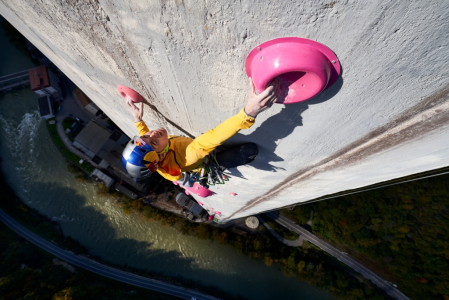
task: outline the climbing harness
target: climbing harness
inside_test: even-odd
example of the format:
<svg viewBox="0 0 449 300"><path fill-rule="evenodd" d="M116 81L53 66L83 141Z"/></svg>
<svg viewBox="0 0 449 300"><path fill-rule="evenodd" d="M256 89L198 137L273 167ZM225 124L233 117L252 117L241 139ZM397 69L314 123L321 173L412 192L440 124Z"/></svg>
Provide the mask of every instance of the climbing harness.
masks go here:
<svg viewBox="0 0 449 300"><path fill-rule="evenodd" d="M213 151L203 162L201 166L201 170L199 173L199 183L204 186L204 185L213 186L216 184L225 184L226 181L229 181L229 177L223 173L223 168L219 164L216 158L215 151Z"/></svg>
<svg viewBox="0 0 449 300"><path fill-rule="evenodd" d="M220 166L216 158L215 151L213 151L205 158L199 167L194 170L185 173L180 181L182 181L182 185L187 186L192 186L195 182L206 188L213 186L217 184L225 184L226 181L229 181L229 176L223 173L224 168Z"/></svg>

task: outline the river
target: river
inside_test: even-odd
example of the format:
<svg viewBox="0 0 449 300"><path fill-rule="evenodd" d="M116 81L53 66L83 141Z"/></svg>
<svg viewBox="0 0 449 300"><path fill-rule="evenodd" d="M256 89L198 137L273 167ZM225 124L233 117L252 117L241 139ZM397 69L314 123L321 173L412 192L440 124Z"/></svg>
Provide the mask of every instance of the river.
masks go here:
<svg viewBox="0 0 449 300"><path fill-rule="evenodd" d="M37 95L28 88L21 88L7 94L0 94L0 155L2 159L2 171L6 176L8 182L16 193L26 204L59 223L65 235L69 235L86 247L90 253L112 263L140 268L153 272L159 272L171 276L179 276L213 286L232 294L254 299L333 299L330 295L292 277L286 279L276 265L266 267L262 262L248 258L232 247L183 235L173 228L161 226L157 223L149 223L134 215L124 215L121 209L112 203L111 199L98 197L95 193L95 183L79 183L66 169L66 162L52 142L44 121L38 116ZM5 75L35 67L26 53L22 53L9 43L2 29L0 35L1 56L0 69L0 77Z"/></svg>

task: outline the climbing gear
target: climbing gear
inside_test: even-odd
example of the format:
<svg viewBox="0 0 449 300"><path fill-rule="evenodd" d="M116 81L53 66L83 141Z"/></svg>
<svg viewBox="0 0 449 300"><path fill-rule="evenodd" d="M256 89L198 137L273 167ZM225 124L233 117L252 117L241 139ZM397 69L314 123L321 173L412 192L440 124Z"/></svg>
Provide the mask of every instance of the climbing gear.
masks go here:
<svg viewBox="0 0 449 300"><path fill-rule="evenodd" d="M138 179L146 177L150 175L151 173L156 171L159 158L157 154L152 147L142 140L139 136L135 136L134 138L130 140L123 151L122 156L122 163L126 171L134 178Z"/></svg>
<svg viewBox="0 0 449 300"><path fill-rule="evenodd" d="M225 170L250 163L255 159L258 154L258 146L254 143L245 143L245 144L219 152L213 151L207 156L204 159L198 168L194 169L186 178L183 174L182 185L186 185L186 180L192 184L196 182L207 188L217 184L225 184L226 181L229 181L229 176L223 173Z"/></svg>
<svg viewBox="0 0 449 300"><path fill-rule="evenodd" d="M193 187L194 182L190 180L190 173L188 172L183 172L182 174L182 178L178 180L179 184L180 185L184 187Z"/></svg>
<svg viewBox="0 0 449 300"><path fill-rule="evenodd" d="M206 156L199 168L196 169L191 172L191 178L202 186L206 187L217 184L225 184L226 181L229 181L229 177L222 172L226 169L221 167L216 158L215 150Z"/></svg>
<svg viewBox="0 0 449 300"><path fill-rule="evenodd" d="M223 173L224 168L220 167L216 159L214 152L211 152L203 161L200 166L196 169L192 171L188 172L183 172L182 177L174 184L178 184L186 189L194 187L195 183L207 189L211 185L219 184L223 184L227 181L229 181L229 177Z"/></svg>

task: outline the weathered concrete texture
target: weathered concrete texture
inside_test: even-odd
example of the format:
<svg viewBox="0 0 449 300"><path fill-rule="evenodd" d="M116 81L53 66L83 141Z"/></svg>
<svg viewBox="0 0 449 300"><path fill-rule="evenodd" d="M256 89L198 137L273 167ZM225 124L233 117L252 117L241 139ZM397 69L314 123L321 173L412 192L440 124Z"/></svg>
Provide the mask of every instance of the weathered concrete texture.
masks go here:
<svg viewBox="0 0 449 300"><path fill-rule="evenodd" d="M227 185L212 188L218 194L200 201L222 213L222 219L235 218L308 200L312 198L449 165L449 64L448 58L449 26L449 2L445 1L318 1L205 1L166 1L146 3L142 1L18 1L0 0L0 13L65 72L76 84L130 136L136 133L125 103L116 93L116 85L123 84L137 89L147 100L145 119L150 126L166 126L171 133L197 136L234 114L245 105L247 94L247 81L244 70L244 61L249 51L260 43L273 38L287 36L309 37L328 46L337 54L343 68L342 75L335 85L317 97L304 103L286 106L280 105L258 117L256 125L233 138L229 144L245 141L257 142L261 153L255 162L232 171L233 178ZM238 195L232 198L227 192L234 192Z"/></svg>

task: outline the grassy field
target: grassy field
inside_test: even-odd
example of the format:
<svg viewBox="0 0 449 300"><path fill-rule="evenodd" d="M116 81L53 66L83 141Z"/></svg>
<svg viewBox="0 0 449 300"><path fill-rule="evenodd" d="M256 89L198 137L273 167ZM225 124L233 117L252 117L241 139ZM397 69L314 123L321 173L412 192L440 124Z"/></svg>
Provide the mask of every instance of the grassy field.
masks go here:
<svg viewBox="0 0 449 300"><path fill-rule="evenodd" d="M62 123L64 130L69 129L67 128L71 128L71 126L72 126L74 122L75 124L75 119L71 118L72 117L68 117L64 119Z"/></svg>

